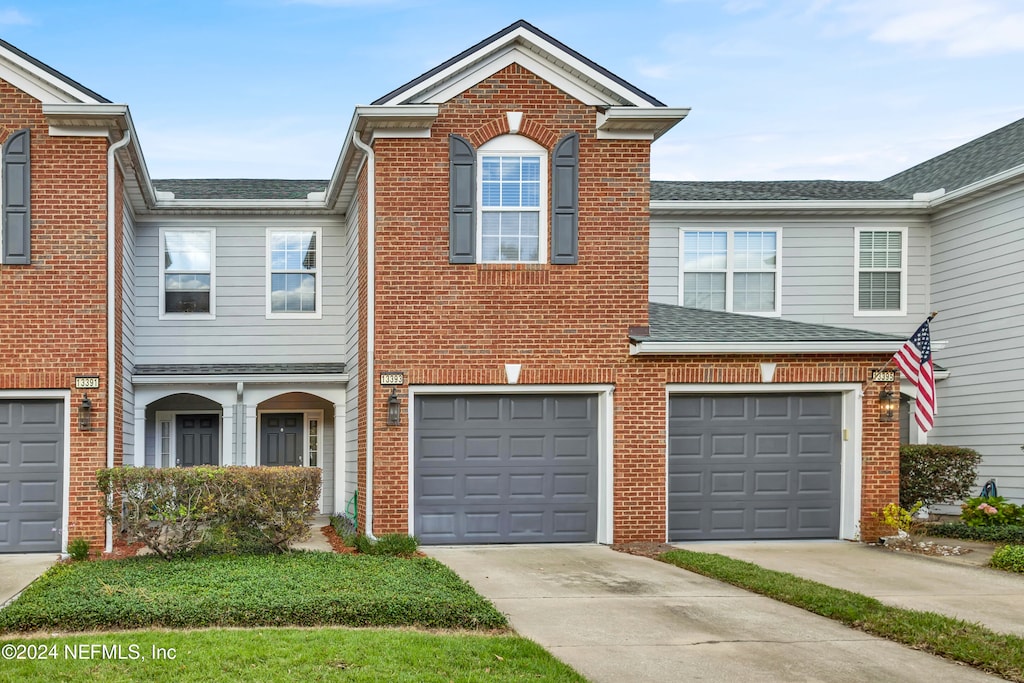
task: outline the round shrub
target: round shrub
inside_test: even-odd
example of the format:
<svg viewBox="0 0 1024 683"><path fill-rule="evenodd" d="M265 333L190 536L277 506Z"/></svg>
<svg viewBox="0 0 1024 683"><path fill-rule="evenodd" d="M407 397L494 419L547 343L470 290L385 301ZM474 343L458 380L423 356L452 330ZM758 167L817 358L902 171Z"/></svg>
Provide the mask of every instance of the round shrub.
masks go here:
<svg viewBox="0 0 1024 683"><path fill-rule="evenodd" d="M966 498L974 485L977 467L982 457L978 452L968 448L935 444L908 444L900 447L900 505L907 509L919 501L926 506L939 503L949 503Z"/></svg>
<svg viewBox="0 0 1024 683"><path fill-rule="evenodd" d="M996 550L991 559L990 563L992 567L1009 571L1020 573L1024 573L1024 546L1020 545L1006 545Z"/></svg>
<svg viewBox="0 0 1024 683"><path fill-rule="evenodd" d="M1012 503L1007 502L1001 495L994 497L978 497L967 500L961 507L961 518L964 523L972 527L1020 525L1024 523L1024 508Z"/></svg>

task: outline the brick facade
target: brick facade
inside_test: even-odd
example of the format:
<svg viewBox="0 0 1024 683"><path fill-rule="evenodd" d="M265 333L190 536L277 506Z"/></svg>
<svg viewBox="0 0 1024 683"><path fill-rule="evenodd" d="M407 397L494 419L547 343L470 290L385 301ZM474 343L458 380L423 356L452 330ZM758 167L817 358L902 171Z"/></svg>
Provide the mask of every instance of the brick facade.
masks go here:
<svg viewBox="0 0 1024 683"><path fill-rule="evenodd" d="M515 63L441 105L429 139L377 139L374 144L376 163L376 252L375 371L403 371L411 385L505 385L505 363L523 364L519 384L615 384L614 541L666 539L666 482L665 385L673 382L760 383L760 361L778 362L775 382L856 382L864 385L864 459L862 535L872 538L877 532L869 513L896 498L898 470L898 428L893 424L877 424L877 391L867 381L870 369L886 362L881 356L636 358L629 356L628 328L647 324L650 141L596 139L596 108L583 105ZM448 134L466 136L476 147L508 131L505 112L524 112L521 133L550 150L563 135L579 132L579 265L451 265L448 261ZM409 428L406 412L401 426L387 427L385 409L389 388L377 386L374 397L374 533L408 532ZM366 427L360 414L360 490L365 490ZM361 310L361 339L365 339L366 305Z"/></svg>
<svg viewBox="0 0 1024 683"><path fill-rule="evenodd" d="M51 137L39 101L7 83L0 80L0 143L18 129L31 128L31 157L32 265L0 265L0 326L3 342L0 346L0 390L67 390L71 391L70 486L66 499L69 511L68 539L84 537L96 548L103 546L104 528L95 481L95 470L106 465L107 368L106 349L106 138L89 137ZM93 405L93 431L78 430L77 410L86 392ZM74 376L78 374L100 375L102 388L85 392L74 389Z"/></svg>

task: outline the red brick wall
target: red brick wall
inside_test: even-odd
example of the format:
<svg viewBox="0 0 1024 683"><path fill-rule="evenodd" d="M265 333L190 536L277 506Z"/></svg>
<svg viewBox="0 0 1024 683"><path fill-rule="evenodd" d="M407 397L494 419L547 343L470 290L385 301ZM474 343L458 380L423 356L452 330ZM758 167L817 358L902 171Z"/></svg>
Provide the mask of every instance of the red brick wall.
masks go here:
<svg viewBox="0 0 1024 683"><path fill-rule="evenodd" d="M0 265L0 329L4 338L0 348L0 389L71 389L72 425L70 436L71 460L71 482L68 494L70 517L69 538L87 537L96 549L103 541L103 524L95 481L95 470L106 465L104 424L106 417L106 139L98 138L50 137L39 102L4 81L0 81L0 142L19 129L31 127L31 155L32 265ZM94 374L102 377L100 390L87 391L92 402L94 432L79 431L76 413L84 392L73 389L75 374Z"/></svg>
<svg viewBox="0 0 1024 683"><path fill-rule="evenodd" d="M760 382L759 358L732 357L662 360L632 358L628 354L628 327L647 324L649 199L649 142L595 139L596 112L514 64L442 105L429 139L378 139L374 144L376 159L376 371L403 371L409 384L506 384L504 363L522 363L521 384L615 383L615 541L665 540L665 383L670 382ZM580 133L579 264L570 266L534 265L452 265L448 263L448 133L461 134L477 146L507 131L507 111L524 112L522 133L551 150L559 138L573 131ZM377 386L374 397L374 533L408 531L408 398L403 400L403 425L386 427L387 388ZM777 382L865 381L869 367L878 366L883 359L778 358ZM865 483L865 505L895 499L893 460L898 431L887 428L870 447L873 478ZM360 490L365 490L365 424L360 424ZM865 397L865 420L870 420L870 397Z"/></svg>

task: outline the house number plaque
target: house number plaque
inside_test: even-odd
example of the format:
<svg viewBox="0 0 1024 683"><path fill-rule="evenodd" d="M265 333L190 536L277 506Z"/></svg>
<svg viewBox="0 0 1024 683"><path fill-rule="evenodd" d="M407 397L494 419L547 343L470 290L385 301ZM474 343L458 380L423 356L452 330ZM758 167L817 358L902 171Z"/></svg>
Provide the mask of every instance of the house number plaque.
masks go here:
<svg viewBox="0 0 1024 683"><path fill-rule="evenodd" d="M100 386L100 380L98 376L75 376L75 389L98 389Z"/></svg>
<svg viewBox="0 0 1024 683"><path fill-rule="evenodd" d="M890 383L895 381L895 370L876 370L872 372L872 379L874 382L885 383Z"/></svg>
<svg viewBox="0 0 1024 683"><path fill-rule="evenodd" d="M385 386L401 386L404 382L404 373L398 372L386 372L380 374L380 385Z"/></svg>

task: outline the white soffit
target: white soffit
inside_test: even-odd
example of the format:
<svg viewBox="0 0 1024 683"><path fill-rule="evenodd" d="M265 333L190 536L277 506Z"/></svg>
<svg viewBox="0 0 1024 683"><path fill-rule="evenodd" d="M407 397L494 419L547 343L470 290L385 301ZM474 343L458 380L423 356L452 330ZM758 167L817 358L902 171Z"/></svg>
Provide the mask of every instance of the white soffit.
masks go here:
<svg viewBox="0 0 1024 683"><path fill-rule="evenodd" d="M519 27L496 42L488 45L456 62L428 79L398 93L383 104L424 103L441 103L446 101L513 63L517 63L585 104L597 106L624 105L655 107L657 103L644 100L641 96L562 49L523 27Z"/></svg>

